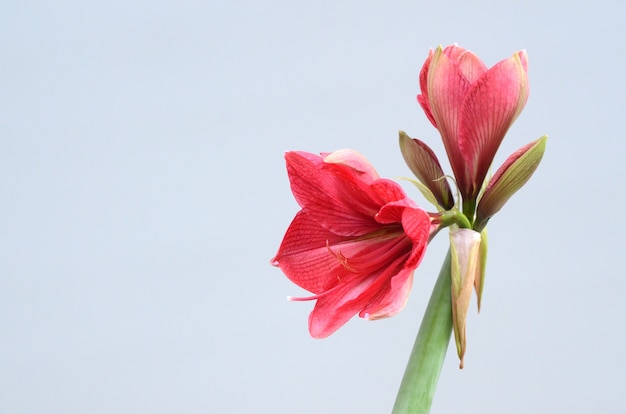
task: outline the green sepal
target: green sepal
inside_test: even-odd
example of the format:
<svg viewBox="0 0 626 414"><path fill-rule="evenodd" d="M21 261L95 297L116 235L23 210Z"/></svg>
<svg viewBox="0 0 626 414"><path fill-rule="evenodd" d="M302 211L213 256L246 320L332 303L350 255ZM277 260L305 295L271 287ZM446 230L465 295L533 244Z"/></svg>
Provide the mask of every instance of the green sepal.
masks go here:
<svg viewBox="0 0 626 414"><path fill-rule="evenodd" d="M468 218L461 212L456 209L453 209L440 213L437 219L440 223L440 227L449 227L455 225L461 228L471 228L471 224Z"/></svg>

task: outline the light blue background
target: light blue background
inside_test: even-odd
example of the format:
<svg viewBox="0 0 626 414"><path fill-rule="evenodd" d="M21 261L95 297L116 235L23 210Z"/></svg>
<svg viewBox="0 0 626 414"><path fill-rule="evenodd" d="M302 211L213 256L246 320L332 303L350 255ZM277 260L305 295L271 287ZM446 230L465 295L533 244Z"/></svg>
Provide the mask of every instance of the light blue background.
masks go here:
<svg viewBox="0 0 626 414"><path fill-rule="evenodd" d="M444 158L439 137L416 102L418 73L430 47L456 42L480 55L489 66L523 48L529 53L531 93L527 107L507 136L495 161L499 164L514 150L546 133L550 136L544 161L530 182L490 224L490 254L482 313L469 316L466 367L461 372L452 347L444 366L432 413L623 413L626 406L624 225L626 136L626 53L624 23L626 8L620 1L529 2L222 1L1 2L0 11L0 413L382 413L390 411L428 297L446 250L445 232L436 239L415 276L414 288L406 309L396 317L374 323L355 318L327 340L312 340L305 321L313 303L289 303L284 297L306 294L268 264L298 207L290 194L283 158L284 150L328 151L354 147L370 159L383 177L409 176L396 143L399 128L427 142ZM411 197L425 204L415 188L404 186Z"/></svg>

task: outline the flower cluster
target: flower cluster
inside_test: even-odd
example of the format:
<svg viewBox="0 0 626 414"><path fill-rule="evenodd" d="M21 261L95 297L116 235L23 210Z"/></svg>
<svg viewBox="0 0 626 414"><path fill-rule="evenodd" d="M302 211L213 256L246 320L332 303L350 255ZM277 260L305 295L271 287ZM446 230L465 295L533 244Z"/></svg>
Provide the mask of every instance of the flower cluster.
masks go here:
<svg viewBox="0 0 626 414"><path fill-rule="evenodd" d="M418 207L395 182L380 177L368 161L354 150L343 150L318 155L301 152L288 152L286 156L287 170L293 194L301 207L288 229L272 264L279 267L294 283L311 292L313 296L292 300L317 300L309 319L309 331L313 337L322 338L330 335L355 315L369 319L392 316L404 308L412 283L413 272L422 260L429 240L443 227L450 227L453 324L458 353L462 363L465 350L465 322L472 290L476 290L479 309L483 285L487 245L485 228L489 220L530 177L537 167L545 150L546 136L528 144L510 156L490 179L487 175L495 155L507 131L525 106L529 94L527 52L521 51L489 68L474 54L456 45L431 51L419 74L420 93L417 98L427 117L441 135L454 177L456 198L434 152L423 142L400 131L400 148L406 163L418 180L413 180L428 201L433 203L438 212L429 213Z"/></svg>

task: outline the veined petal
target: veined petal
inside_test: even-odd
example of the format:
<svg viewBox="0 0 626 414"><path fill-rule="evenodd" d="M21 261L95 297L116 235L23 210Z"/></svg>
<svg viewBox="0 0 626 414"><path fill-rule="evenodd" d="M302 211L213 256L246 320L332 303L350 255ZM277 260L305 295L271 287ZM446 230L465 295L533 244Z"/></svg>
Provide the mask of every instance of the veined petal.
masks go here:
<svg viewBox="0 0 626 414"><path fill-rule="evenodd" d="M324 163L339 164L349 167L357 173L361 173L360 179L365 182L370 182L380 178L377 172L374 168L364 156L356 151L348 149L334 151L323 157Z"/></svg>
<svg viewBox="0 0 626 414"><path fill-rule="evenodd" d="M426 250L429 239L431 227L431 218L427 213L420 209L406 208L402 214L402 227L407 237L412 243L412 247L411 252L405 265L410 268L416 268L421 262Z"/></svg>
<svg viewBox="0 0 626 414"><path fill-rule="evenodd" d="M428 243L431 230L431 218L428 213L418 208L404 206L401 200L383 206L376 218L380 223L395 223L400 221L402 225L402 229L406 236L413 244L410 256L407 259L407 266L414 268L418 266L425 252L426 247Z"/></svg>
<svg viewBox="0 0 626 414"><path fill-rule="evenodd" d="M392 180L381 178L372 183L369 187L369 191L371 192L371 198L376 201L379 205L383 205L387 203L398 201L403 201L407 206L418 207L415 203L407 197L401 186L396 182Z"/></svg>
<svg viewBox="0 0 626 414"><path fill-rule="evenodd" d="M445 54L449 57L452 62L456 62L459 56L467 51L465 48L459 46L458 44L454 43L454 44L446 46L443 50L444 55Z"/></svg>
<svg viewBox="0 0 626 414"><path fill-rule="evenodd" d="M428 73L433 54L432 48L427 58L421 69L419 77L420 89L421 93L417 97L418 102L421 106L430 122L437 128L437 124L433 116L430 105L428 87Z"/></svg>
<svg viewBox="0 0 626 414"><path fill-rule="evenodd" d="M317 302L309 318L309 326L310 334L316 338L322 338L331 334L358 313L360 317L371 319L375 316L379 318L391 316L401 310L404 306L410 285L407 285L405 270L402 266L407 254L389 254L385 248L368 251L367 256L367 262L371 263L373 258L381 254L387 254L389 259L383 260L386 264L368 272L361 277L339 282L334 288L317 297ZM402 249L402 242L391 246L392 250ZM393 281L399 277L398 282Z"/></svg>
<svg viewBox="0 0 626 414"><path fill-rule="evenodd" d="M350 264L346 261L342 262L341 258L343 253L335 248L338 244L348 241L347 237L338 235L329 231L310 218L305 212L300 211L290 225L276 255L270 263L281 268L285 275L297 285L315 294L320 294L336 285L339 280L345 279L350 276Z"/></svg>
<svg viewBox="0 0 626 414"><path fill-rule="evenodd" d="M371 320L381 319L393 316L402 310L405 306L412 286L414 269L405 268L395 275L391 277L387 289L378 291L380 292L359 314L360 317Z"/></svg>
<svg viewBox="0 0 626 414"><path fill-rule="evenodd" d="M487 70L486 66L479 57L472 52L456 45L452 45L445 48L444 52L457 67L470 84L474 82L484 74Z"/></svg>
<svg viewBox="0 0 626 414"><path fill-rule="evenodd" d="M415 269L421 262L424 257L428 243L430 224L430 217L425 213L418 209L406 208L402 215L402 226L407 236L413 243L410 253L404 264L404 268L391 278L389 288L384 294L380 295L380 299L377 300L361 312L360 316L369 319L378 319L393 316L404 308L413 282L413 273Z"/></svg>
<svg viewBox="0 0 626 414"><path fill-rule="evenodd" d="M367 304L370 299L369 295L366 295L371 288L372 278L349 284L343 284L317 299L315 306L309 317L309 329L310 335L314 338L322 339L327 337L333 333L359 312Z"/></svg>
<svg viewBox="0 0 626 414"><path fill-rule="evenodd" d="M471 84L459 69L439 47L433 55L428 74L428 91L431 110L438 129L441 135L448 157L459 187L463 189L467 180L467 175L464 158L461 154L457 140L457 133L459 125L459 111Z"/></svg>
<svg viewBox="0 0 626 414"><path fill-rule="evenodd" d="M388 203L381 207L380 211L376 214L375 218L378 223L384 224L401 223L403 213L407 208L416 209L426 216L427 216L427 213L420 209L418 209L415 203L408 199L404 199L393 202Z"/></svg>
<svg viewBox="0 0 626 414"><path fill-rule="evenodd" d="M464 99L458 122L458 144L469 170L469 176L473 178L467 187L462 187L465 196L475 199L498 148L507 131L527 102L529 91L527 73L525 66L525 53L516 53L511 58L503 60L487 71L473 84Z"/></svg>
<svg viewBox="0 0 626 414"><path fill-rule="evenodd" d="M348 236L365 234L376 229L377 225L372 218L377 212L381 203L378 198L379 194L373 194L369 186L374 182L368 172L354 170L347 166L341 164L325 163L321 156L300 152L288 152L285 156L287 163L287 169L293 194L300 206L324 227L332 228L335 233Z"/></svg>
<svg viewBox="0 0 626 414"><path fill-rule="evenodd" d="M406 262L413 252L418 246L422 254L426 247L427 235L425 241L413 241L403 234L402 225L389 226L360 237L339 236L321 227L304 212L300 212L296 216L286 233L278 252L272 263L281 268L287 277L299 286L316 294L320 295L337 285L378 273L383 269L390 269L390 264L399 258ZM411 265L417 266L418 262L412 260ZM419 229L412 229L414 233L418 233ZM425 227L424 232L429 230Z"/></svg>

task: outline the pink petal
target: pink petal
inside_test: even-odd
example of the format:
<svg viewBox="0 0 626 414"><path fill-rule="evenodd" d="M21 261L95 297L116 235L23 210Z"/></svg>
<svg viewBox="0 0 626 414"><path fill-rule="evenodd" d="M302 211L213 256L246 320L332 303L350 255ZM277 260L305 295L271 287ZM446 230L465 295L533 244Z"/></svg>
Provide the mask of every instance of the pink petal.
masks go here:
<svg viewBox="0 0 626 414"><path fill-rule="evenodd" d="M450 58L451 62L456 62L457 58L468 50L464 48L459 46L455 43L456 44L449 45L444 48L443 49L443 53Z"/></svg>
<svg viewBox="0 0 626 414"><path fill-rule="evenodd" d="M487 71L487 68L480 58L472 52L456 45L451 45L444 49L443 53L447 55L452 63L457 66L460 71L470 84L474 82Z"/></svg>
<svg viewBox="0 0 626 414"><path fill-rule="evenodd" d="M341 164L351 168L357 173L361 173L359 178L365 182L371 182L380 178L375 169L363 155L353 150L345 149L336 151L324 156L323 161L326 163L337 164Z"/></svg>
<svg viewBox="0 0 626 414"><path fill-rule="evenodd" d="M422 107L427 117L436 129L437 125L432 113L429 100L428 93L428 74L430 63L432 59L433 53L432 49L431 49L427 58L421 69L419 77L420 89L421 93L417 97L418 102Z"/></svg>
<svg viewBox="0 0 626 414"><path fill-rule="evenodd" d="M457 132L459 120L459 109L467 92L471 85L459 69L439 48L433 56L428 75L428 87L429 97L432 113L442 137L443 142L455 176L460 188L464 188L467 177L465 166L465 160L459 151L457 139Z"/></svg>
<svg viewBox="0 0 626 414"><path fill-rule="evenodd" d="M490 69L473 85L464 102L459 118L459 148L467 163L473 182L469 183L468 187L463 187L466 193L475 196L480 188L497 150L506 132L523 108L528 98L528 81L522 58L526 55L522 53L500 62Z"/></svg>

